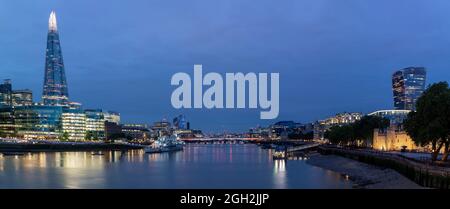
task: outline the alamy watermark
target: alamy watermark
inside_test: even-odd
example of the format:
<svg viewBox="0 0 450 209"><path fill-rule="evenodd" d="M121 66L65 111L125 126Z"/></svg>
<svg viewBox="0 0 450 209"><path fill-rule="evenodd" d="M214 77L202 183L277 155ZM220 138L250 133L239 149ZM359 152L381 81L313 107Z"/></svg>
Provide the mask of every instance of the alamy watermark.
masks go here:
<svg viewBox="0 0 450 209"><path fill-rule="evenodd" d="M213 72L208 73L203 76L202 65L194 65L194 79L192 83L190 74L181 72L174 74L171 79L171 85L178 86L172 93L171 98L171 103L174 108L206 108L210 109L214 108L250 108L255 109L259 107L261 109L260 116L261 119L273 119L278 117L279 111L279 73L270 73L270 89L268 81L268 73L249 73L245 74L241 73L225 73L225 80L226 90L224 94L224 80L221 74ZM246 104L246 95L248 95L248 107ZM204 86L208 87L206 91L202 91ZM193 105L192 102L192 86L193 88Z"/></svg>

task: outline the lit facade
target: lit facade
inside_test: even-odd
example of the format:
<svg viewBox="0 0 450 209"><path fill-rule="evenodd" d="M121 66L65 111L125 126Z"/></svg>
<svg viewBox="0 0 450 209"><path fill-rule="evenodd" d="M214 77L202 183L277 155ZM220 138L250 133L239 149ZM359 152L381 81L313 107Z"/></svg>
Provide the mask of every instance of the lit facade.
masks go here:
<svg viewBox="0 0 450 209"><path fill-rule="evenodd" d="M32 91L27 89L23 90L13 90L11 94L12 105L15 106L33 105L33 100Z"/></svg>
<svg viewBox="0 0 450 209"><path fill-rule="evenodd" d="M86 115L82 109L77 107L64 107L63 110L61 118L62 124L62 131L64 140L77 141L81 141L85 140L86 132Z"/></svg>
<svg viewBox="0 0 450 209"><path fill-rule="evenodd" d="M67 105L69 99L68 90L62 53L56 19L56 14L52 11L50 15L49 22L49 28L47 38L46 58L45 63L45 76L43 90L42 100L45 105Z"/></svg>
<svg viewBox="0 0 450 209"><path fill-rule="evenodd" d="M3 84L0 84L0 106L11 106L12 102L11 94L12 92L12 87L11 82L9 79L5 79Z"/></svg>
<svg viewBox="0 0 450 209"><path fill-rule="evenodd" d="M17 135L22 137L26 139L46 139L57 140L60 138L62 131L61 122L62 106L33 105L30 106L20 106L14 107L14 121Z"/></svg>
<svg viewBox="0 0 450 209"><path fill-rule="evenodd" d="M12 84L10 79L5 79L3 84L0 84L0 106L17 106L28 105L32 105L33 103L32 91L28 89L20 90L13 90L12 88Z"/></svg>
<svg viewBox="0 0 450 209"><path fill-rule="evenodd" d="M86 139L91 140L101 140L105 139L105 121L104 112L100 109L87 109L83 112L85 112L86 122Z"/></svg>
<svg viewBox="0 0 450 209"><path fill-rule="evenodd" d="M10 106L3 106L1 107L0 108L0 137L13 137L15 134L15 130L14 115L13 108Z"/></svg>
<svg viewBox="0 0 450 209"><path fill-rule="evenodd" d="M118 112L110 111L106 111L108 112L104 112L104 117L105 121L111 122L116 124L120 124L120 114Z"/></svg>
<svg viewBox="0 0 450 209"><path fill-rule="evenodd" d="M362 113L355 112L351 113L343 112L345 113L339 113L332 117L327 118L327 119L316 121L313 126L313 129L314 139L319 140L323 140L325 132L333 126L337 126L344 125L356 122L362 118Z"/></svg>
<svg viewBox="0 0 450 209"><path fill-rule="evenodd" d="M403 149L413 151L430 152L430 146L421 147L423 146L417 146L408 134L402 130L398 130L394 125L384 130L375 129L373 139L373 149L383 151L399 151Z"/></svg>
<svg viewBox="0 0 450 209"><path fill-rule="evenodd" d="M341 125L346 124L353 123L361 119L362 115L362 113L351 113L343 112L345 113L340 113L335 115L335 116L328 118L323 121L325 125Z"/></svg>
<svg viewBox="0 0 450 209"><path fill-rule="evenodd" d="M426 75L426 69L422 67L410 67L394 72L392 76L392 84L394 104L394 108L398 110L415 110L415 104L418 99L425 89Z"/></svg>
<svg viewBox="0 0 450 209"><path fill-rule="evenodd" d="M157 136L161 136L168 135L171 131L171 123L164 120L162 121L154 122L153 126L151 128Z"/></svg>
<svg viewBox="0 0 450 209"><path fill-rule="evenodd" d="M175 129L188 129L187 127L187 123L186 119L184 115L180 115L176 117L173 120L173 125Z"/></svg>
<svg viewBox="0 0 450 209"><path fill-rule="evenodd" d="M132 139L133 140L144 140L149 138L150 131L147 124L122 124L121 126L121 130L124 135L128 138Z"/></svg>

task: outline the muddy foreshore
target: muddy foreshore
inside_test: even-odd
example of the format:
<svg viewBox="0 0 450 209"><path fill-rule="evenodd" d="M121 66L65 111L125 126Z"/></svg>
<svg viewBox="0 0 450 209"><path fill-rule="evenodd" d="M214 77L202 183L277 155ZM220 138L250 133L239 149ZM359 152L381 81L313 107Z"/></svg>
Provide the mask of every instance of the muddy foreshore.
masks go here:
<svg viewBox="0 0 450 209"><path fill-rule="evenodd" d="M350 179L354 184L354 188L375 189L420 189L424 188L400 174L394 170L375 166L356 161L351 159L335 155L322 155L318 153L313 153L307 161L308 164L337 172Z"/></svg>

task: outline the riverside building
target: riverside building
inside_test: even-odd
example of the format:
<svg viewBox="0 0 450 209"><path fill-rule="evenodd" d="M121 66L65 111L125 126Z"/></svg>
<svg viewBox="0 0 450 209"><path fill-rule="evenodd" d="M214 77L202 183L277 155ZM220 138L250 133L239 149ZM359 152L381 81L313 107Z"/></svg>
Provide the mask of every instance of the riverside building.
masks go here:
<svg viewBox="0 0 450 209"><path fill-rule="evenodd" d="M80 105L76 104L78 105L73 105L66 107L63 108L63 111L61 117L62 126L63 140L78 141L82 141L85 139L86 131L86 115L82 109Z"/></svg>
<svg viewBox="0 0 450 209"><path fill-rule="evenodd" d="M323 140L324 138L324 134L327 130L333 126L338 126L353 123L361 119L363 115L361 114L363 113L353 112L350 113L346 112L342 112L344 113L339 113L332 117L327 118L323 120L316 121L313 126L313 129L314 139L319 140Z"/></svg>
<svg viewBox="0 0 450 209"><path fill-rule="evenodd" d="M28 89L23 89L25 90L13 90L11 94L12 105L15 106L21 106L32 105L33 103L33 99L32 101L33 96L32 95L32 91Z"/></svg>
<svg viewBox="0 0 450 209"><path fill-rule="evenodd" d="M55 12L52 11L49 18L45 62L45 72L42 99L42 103L33 103L33 96L31 90L13 90L11 80L7 79L0 85L0 137L15 137L29 139L62 140L79 141L87 139L90 140L103 140L105 137L105 122L107 121L119 125L120 121L120 114L112 111L103 111L99 109L82 110L81 104L69 101L69 97L64 65Z"/></svg>
<svg viewBox="0 0 450 209"><path fill-rule="evenodd" d="M105 139L105 117L103 111L100 109L87 109L84 111L86 115L86 130L87 134L86 139L91 140L101 140Z"/></svg>
<svg viewBox="0 0 450 209"><path fill-rule="evenodd" d="M12 88L12 84L10 79L5 79L3 84L0 84L0 106L14 106L31 105L33 104L32 95L32 91L28 89L18 90L13 90Z"/></svg>
<svg viewBox="0 0 450 209"><path fill-rule="evenodd" d="M15 129L14 116L13 107L9 106L0 106L0 137L14 137L15 135Z"/></svg>
<svg viewBox="0 0 450 209"><path fill-rule="evenodd" d="M112 111L107 111L103 113L104 115L105 122L106 121L111 122L116 124L120 124L120 113Z"/></svg>
<svg viewBox="0 0 450 209"><path fill-rule="evenodd" d="M22 137L25 139L47 139L56 140L60 138L61 130L61 122L62 106L51 106L39 104L33 104L35 105L23 106L18 106L14 107L14 118L15 130L18 136Z"/></svg>

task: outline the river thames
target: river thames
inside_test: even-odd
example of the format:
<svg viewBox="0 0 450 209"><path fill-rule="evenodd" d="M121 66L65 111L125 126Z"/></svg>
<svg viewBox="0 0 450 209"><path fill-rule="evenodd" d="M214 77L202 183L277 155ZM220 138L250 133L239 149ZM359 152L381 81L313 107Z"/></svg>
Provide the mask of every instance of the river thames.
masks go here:
<svg viewBox="0 0 450 209"><path fill-rule="evenodd" d="M117 151L103 152L105 155L93 155L89 152L56 152L28 153L22 156L0 156L0 188L101 188L131 189L135 188L166 189L190 189L197 188L201 189L216 188L261 188L265 189L304 188L320 189L325 188L351 188L353 184L337 173L307 164L305 160L273 160L271 156L271 150L262 149L252 144L186 144L184 151L173 153L146 154L141 150L136 150L124 152Z"/></svg>

